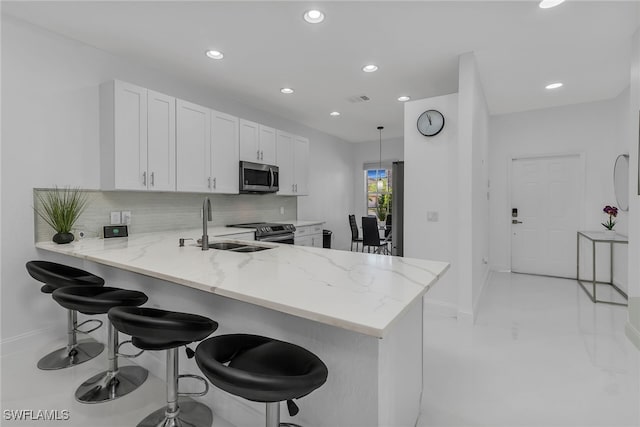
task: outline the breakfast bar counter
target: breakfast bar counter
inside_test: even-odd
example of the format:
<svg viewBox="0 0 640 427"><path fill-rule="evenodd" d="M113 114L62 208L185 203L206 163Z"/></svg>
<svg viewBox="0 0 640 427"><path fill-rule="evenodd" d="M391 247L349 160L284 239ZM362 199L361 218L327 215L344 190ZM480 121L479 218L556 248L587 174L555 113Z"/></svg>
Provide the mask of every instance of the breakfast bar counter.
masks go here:
<svg viewBox="0 0 640 427"><path fill-rule="evenodd" d="M198 238L199 230L149 233L114 239L84 239L63 246L50 242L35 243L38 249L78 258L97 265L89 270L102 269L99 273L112 285L144 290L149 296L151 305L172 310L190 311L209 316L220 323L220 333L251 333L262 334L289 341L307 348L323 359L329 368L329 378L325 386L300 401L301 413L291 421L311 426L333 426L414 425L419 415L422 380L422 297L448 269L449 263L262 242L242 242L270 249L247 253L212 249L203 252L191 239L182 248L178 244L179 238ZM219 399L233 400L232 396L219 394L210 401L205 400L216 412L233 423L253 422L252 413L261 418L260 408L238 402L222 404ZM210 242L234 242L212 230Z"/></svg>

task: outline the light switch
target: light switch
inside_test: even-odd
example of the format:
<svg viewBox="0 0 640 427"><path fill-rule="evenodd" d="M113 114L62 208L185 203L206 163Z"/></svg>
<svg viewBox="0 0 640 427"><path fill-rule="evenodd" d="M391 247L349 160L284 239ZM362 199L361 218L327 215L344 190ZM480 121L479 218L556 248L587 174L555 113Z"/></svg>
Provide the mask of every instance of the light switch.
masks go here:
<svg viewBox="0 0 640 427"><path fill-rule="evenodd" d="M129 225L131 224L131 211L122 211L121 214L121 218L122 224Z"/></svg>
<svg viewBox="0 0 640 427"><path fill-rule="evenodd" d="M114 211L110 213L110 224L113 225L117 225L121 224L121 212L119 211Z"/></svg>
<svg viewBox="0 0 640 427"><path fill-rule="evenodd" d="M439 213L436 211L428 211L427 214L427 221L430 222L438 222L439 220Z"/></svg>

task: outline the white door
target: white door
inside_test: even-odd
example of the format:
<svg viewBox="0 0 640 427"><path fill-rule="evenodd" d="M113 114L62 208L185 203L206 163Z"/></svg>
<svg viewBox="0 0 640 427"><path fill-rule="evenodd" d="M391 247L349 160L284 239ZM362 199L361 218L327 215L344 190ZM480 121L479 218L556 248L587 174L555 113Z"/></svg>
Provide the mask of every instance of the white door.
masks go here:
<svg viewBox="0 0 640 427"><path fill-rule="evenodd" d="M511 167L511 268L513 272L575 278L576 266L576 233L582 218L583 206L583 173L582 160L579 155L568 155L536 158L513 159Z"/></svg>
<svg viewBox="0 0 640 427"><path fill-rule="evenodd" d="M239 188L239 120L237 117L215 111L211 111L211 153L212 175L213 179L212 184L212 192L217 193L239 194Z"/></svg>
<svg viewBox="0 0 640 427"><path fill-rule="evenodd" d="M259 140L260 158L259 162L270 165L275 165L277 160L276 157L276 129L268 127L263 125L259 125Z"/></svg>
<svg viewBox="0 0 640 427"><path fill-rule="evenodd" d="M149 176L147 186L149 190L164 191L175 191L176 187L175 165L176 159L175 109L175 98L149 90L148 95L148 165L147 172Z"/></svg>
<svg viewBox="0 0 640 427"><path fill-rule="evenodd" d="M211 192L211 181L210 149L211 141L210 109L181 100L176 100L177 164L177 190L188 192Z"/></svg>
<svg viewBox="0 0 640 427"><path fill-rule="evenodd" d="M114 113L115 127L115 167L114 171L115 177L115 188L123 190L142 190L147 188L148 179L147 172L147 90L137 86L122 82L116 80L114 89L115 103Z"/></svg>
<svg viewBox="0 0 640 427"><path fill-rule="evenodd" d="M293 137L291 134L277 130L277 162L279 169L279 188L278 195L294 195L295 171L293 161L294 156Z"/></svg>
<svg viewBox="0 0 640 427"><path fill-rule="evenodd" d="M309 141L307 138L299 137L295 137L295 145L294 143L295 151L294 159L295 179L295 191L296 195L307 195L308 193L309 154Z"/></svg>
<svg viewBox="0 0 640 427"><path fill-rule="evenodd" d="M240 129L239 130L240 160L252 162L260 162L259 133L259 124L248 120L240 119L239 124Z"/></svg>

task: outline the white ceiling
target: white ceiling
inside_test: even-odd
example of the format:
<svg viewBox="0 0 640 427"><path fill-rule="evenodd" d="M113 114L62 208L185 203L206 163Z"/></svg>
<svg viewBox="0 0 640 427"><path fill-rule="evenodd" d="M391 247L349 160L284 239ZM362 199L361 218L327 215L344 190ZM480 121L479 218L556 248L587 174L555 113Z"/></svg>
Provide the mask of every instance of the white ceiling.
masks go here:
<svg viewBox="0 0 640 427"><path fill-rule="evenodd" d="M376 125L385 125L384 139L403 135L403 105L395 99L401 95L410 95L413 100L456 92L458 55L468 52L475 52L490 111L499 114L616 97L629 83L631 37L638 25L639 1L569 1L553 9L539 9L537 1L351 2L268 2L188 2L184 1L162 2L18 2L2 1L2 12L115 54L158 68L235 97L239 101L274 113L351 142L377 140ZM326 13L325 23L311 26L302 20L303 12L313 5ZM223 50L226 59L213 62L203 54L208 49ZM553 81L562 81L566 86L552 93L543 87ZM369 75L361 71L362 65L375 62L380 70ZM372 101L354 104L348 98L366 94ZM296 92L292 95L281 95L278 89L291 86ZM334 109L343 113L338 119L328 116Z"/></svg>

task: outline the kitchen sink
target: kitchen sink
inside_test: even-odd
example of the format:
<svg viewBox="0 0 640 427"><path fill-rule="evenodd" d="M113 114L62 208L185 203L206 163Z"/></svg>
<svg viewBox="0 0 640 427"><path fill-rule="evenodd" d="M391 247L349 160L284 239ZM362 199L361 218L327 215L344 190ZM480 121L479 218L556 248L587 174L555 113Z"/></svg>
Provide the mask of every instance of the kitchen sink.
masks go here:
<svg viewBox="0 0 640 427"><path fill-rule="evenodd" d="M248 246L244 244L243 244L228 242L216 242L214 243L209 243L209 248L211 249L226 250L232 250L243 247Z"/></svg>
<svg viewBox="0 0 640 427"><path fill-rule="evenodd" d="M259 246L244 246L236 249L232 249L232 251L237 252L241 252L245 253L250 252L256 252L265 250L269 249L273 249L272 248Z"/></svg>

